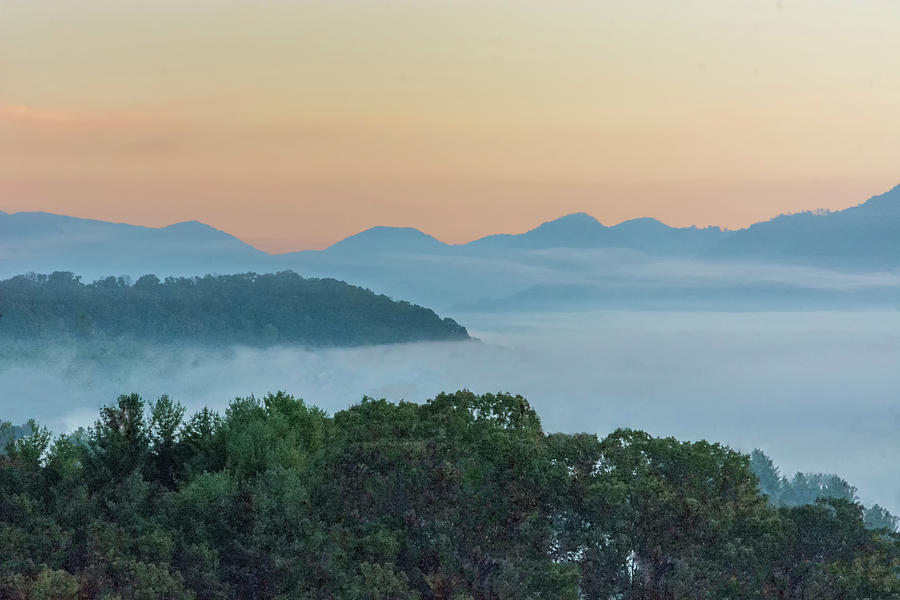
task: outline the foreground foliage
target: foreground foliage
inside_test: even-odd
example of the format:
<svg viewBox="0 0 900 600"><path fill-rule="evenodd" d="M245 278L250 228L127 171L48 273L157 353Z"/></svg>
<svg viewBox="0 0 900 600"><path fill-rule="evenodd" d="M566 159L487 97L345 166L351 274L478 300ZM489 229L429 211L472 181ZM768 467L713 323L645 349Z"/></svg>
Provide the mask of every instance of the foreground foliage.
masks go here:
<svg viewBox="0 0 900 600"><path fill-rule="evenodd" d="M467 330L449 318L442 319L427 308L392 299L333 279L306 279L290 271L273 274L248 274L159 279L153 275L142 276L132 285L124 278L109 277L86 285L69 272L56 272L49 275L23 275L0 282L0 340L55 340L135 339L140 341L259 345L300 344L315 346L377 344L433 340L468 339Z"/></svg>
<svg viewBox="0 0 900 600"><path fill-rule="evenodd" d="M538 417L523 397L456 392L419 404L367 399L333 417L286 394L235 400L221 416L207 409L187 418L183 408L165 397L148 406L136 395L121 396L88 431L52 440L49 431L33 424L0 455L0 597L11 599L433 599L437 600L590 599L900 599L900 541L894 532L865 528L862 506L844 498L827 498L810 505L775 507L758 492L749 457L717 444L654 438L640 431L620 430L606 437L543 433Z"/></svg>

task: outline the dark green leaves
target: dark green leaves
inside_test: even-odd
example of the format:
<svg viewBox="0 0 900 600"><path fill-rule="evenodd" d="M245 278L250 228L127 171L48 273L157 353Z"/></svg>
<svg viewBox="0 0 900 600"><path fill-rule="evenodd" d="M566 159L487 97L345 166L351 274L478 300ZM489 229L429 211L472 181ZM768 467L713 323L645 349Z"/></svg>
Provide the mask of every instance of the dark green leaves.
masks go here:
<svg viewBox="0 0 900 600"><path fill-rule="evenodd" d="M640 431L618 430L602 440L591 434L545 434L534 410L522 396L459 391L420 404L367 399L332 416L285 393L237 399L220 415L207 409L186 417L184 407L164 396L148 404L136 395L124 395L105 408L89 431L55 439L37 424L0 430L9 443L0 458L0 597L146 600L315 599L404 600L577 600L897 599L900 592L900 545L890 513L876 506L866 511L850 498L832 498L805 505L775 508L756 490L761 481L764 489L853 489L823 476L784 478L761 452L748 457L721 445L654 437ZM80 284L62 279L53 284L66 288Z"/></svg>

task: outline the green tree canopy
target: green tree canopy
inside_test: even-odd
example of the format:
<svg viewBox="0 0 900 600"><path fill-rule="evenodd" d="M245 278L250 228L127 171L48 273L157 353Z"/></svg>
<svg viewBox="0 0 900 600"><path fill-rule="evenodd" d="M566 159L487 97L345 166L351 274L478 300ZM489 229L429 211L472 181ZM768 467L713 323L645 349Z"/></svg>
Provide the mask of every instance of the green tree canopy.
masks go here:
<svg viewBox="0 0 900 600"><path fill-rule="evenodd" d="M720 444L660 438L636 430L619 430L602 439L592 434L545 433L534 409L520 395L461 392L441 394L421 404L368 398L332 416L286 393L235 399L221 415L206 408L188 417L181 405L165 396L147 404L139 395L123 395L104 409L89 430L55 438L36 422L19 429L3 426L8 441L0 458L0 598L161 600L402 599L452 600L585 599L595 600L862 599L896 600L900 595L900 537L891 526L897 522L881 507L865 509L852 498L825 498L811 504L775 506L757 489L766 479L753 474L763 464L771 484L785 481L760 452L749 457Z"/></svg>

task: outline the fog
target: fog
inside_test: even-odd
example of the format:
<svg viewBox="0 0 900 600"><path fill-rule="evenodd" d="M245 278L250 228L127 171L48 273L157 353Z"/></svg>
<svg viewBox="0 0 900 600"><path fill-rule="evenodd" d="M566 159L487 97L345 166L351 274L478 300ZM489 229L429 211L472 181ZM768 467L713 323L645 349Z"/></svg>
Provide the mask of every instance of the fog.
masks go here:
<svg viewBox="0 0 900 600"><path fill-rule="evenodd" d="M206 405L222 410L233 397L285 389L333 413L357 401L364 395L421 401L443 390L508 391L525 395L537 409L547 431L608 433L618 427L642 428L656 435L720 441L746 452L757 446L767 452L788 476L799 470L835 472L859 488L860 499L900 512L900 311L711 313L606 311L573 313L469 314L449 314L468 327L478 341L317 350L283 347L264 349L240 347L217 350L160 347L133 349L128 357L88 358L71 348L50 349L42 358L4 362L0 368L0 418L18 423L33 417L59 432L92 423L100 405L112 402L119 393L138 392L150 401L165 392L192 410Z"/></svg>
<svg viewBox="0 0 900 600"><path fill-rule="evenodd" d="M296 263L286 264L304 276L336 277L397 298L402 298L442 311L492 310L502 312L535 308L536 302L523 303L521 295L536 287L559 292L536 306L553 310L569 310L575 305L600 309L633 309L640 304L665 311L686 306L677 296L687 289L700 294L688 302L689 308L727 311L742 307L750 310L810 308L851 309L900 306L900 274L894 271L844 271L808 265L707 260L649 255L640 251L618 248L552 248L515 250L496 254L450 254L401 252L333 257L326 253L295 257Z"/></svg>

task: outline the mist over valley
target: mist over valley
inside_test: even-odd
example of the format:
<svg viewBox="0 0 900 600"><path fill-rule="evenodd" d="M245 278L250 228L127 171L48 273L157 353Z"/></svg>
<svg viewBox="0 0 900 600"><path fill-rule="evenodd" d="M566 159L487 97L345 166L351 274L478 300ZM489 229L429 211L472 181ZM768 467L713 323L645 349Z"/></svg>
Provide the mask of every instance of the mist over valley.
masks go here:
<svg viewBox="0 0 900 600"><path fill-rule="evenodd" d="M626 426L687 439L717 439L747 451L758 446L778 457L788 471L835 471L857 483L863 497L900 510L900 407L894 390L900 389L900 252L893 251L900 225L900 186L848 210L783 216L740 230L671 228L653 219L636 219L608 228L586 214L568 215L519 235L494 235L454 247L412 228L374 227L321 250L271 256L198 221L155 229L39 213L0 214L0 274L8 277L27 272L75 271L48 279L20 277L2 283L0 334L5 346L0 374L0 408L4 419L19 423L33 417L63 431L90 424L96 409L122 393L169 394L190 408L223 407L232 397L285 390L335 412L367 396L420 401L444 390L523 393L540 409L548 430L603 432ZM198 277L207 273L269 272L290 268L307 279L292 274ZM424 308L392 301L330 279L339 279ZM464 335L467 327L474 341L411 342ZM344 308L327 307L339 297Z"/></svg>
<svg viewBox="0 0 900 600"><path fill-rule="evenodd" d="M615 566L601 567L580 555L595 542L577 542L565 511L586 510L593 518L632 508L630 502L615 500L617 488L645 494L641 468L687 496L679 523L692 522L694 495L711 494L703 507L726 501L725 515L755 505L772 523L836 520L854 529L858 554L890 563L900 513L900 277L892 240L880 228L900 203L900 187L876 202L876 220L851 211L848 230L841 232L839 212L783 217L735 233L718 229L672 229L653 219L606 227L586 214L569 215L517 236L495 235L461 246L450 246L411 228L374 227L322 251L270 256L198 222L158 230L35 213L0 216L0 463L52 474L64 462L90 493L102 496L107 485L158 486L147 497L171 494L176 506L247 506L240 493L252 493L275 515L279 509L308 511L307 518L324 528L332 518L362 526L347 542L337 524L323 542L323 553L368 537L371 522L417 527L412 509L398 515L395 494L423 473L439 482L412 488L403 502L422 502L422 512L446 504L430 500L432 489L444 489L444 468L483 495L511 468L515 474L499 495L501 503L525 494L550 494L556 501L527 499L528 506L543 506L557 539L589 544L561 561L579 583L571 591L590 584L595 569L610 573L612 589L632 589L641 569L652 574L651 566L628 567L644 549L621 554ZM190 535L219 545L219 508L205 533L171 520L165 503L147 513L166 526L177 552L160 558L170 586L204 590L213 583L232 590L228 598L259 591L241 569L256 574L268 558L242 559L245 545L258 554L260 532L234 533L219 559L197 559ZM365 556L332 571L339 579L327 584L306 575L281 586L374 586ZM331 469L350 469L336 493L350 504L335 516L325 514L333 502L308 500L330 489ZM605 507L565 508L581 502L580 477L620 477L593 488ZM560 469L560 459L571 465L558 486L521 471L529 460ZM52 576L67 586L107 585L73 566ZM762 566L741 586L768 586L784 577L779 566ZM431 566L404 567L412 587L431 590L438 575L425 575ZM684 552L712 551L737 539L699 537ZM488 448L502 440L540 447L494 456ZM471 456L487 456L506 465L485 478ZM540 549L525 525L509 534L515 542ZM547 574L516 585L548 585L554 591L563 585ZM107 449L120 443L137 457L125 464ZM741 562L732 558L709 559L725 574ZM484 586L503 586L462 559ZM837 256L817 249L823 238L844 248ZM292 482L320 481L278 500ZM462 509L469 520L476 509L451 497L446 505ZM546 561L556 552L552 544L529 560ZM404 548L418 533L392 533ZM715 490L682 489L686 480ZM450 454L461 453L459 466L447 467ZM747 544L762 544L768 537L749 535ZM471 545L479 534L469 532L459 542ZM777 246L782 233L799 243ZM377 486L348 495L344 487ZM650 519L661 499L645 505ZM860 226L871 243L858 245ZM439 454L419 459L420 447Z"/></svg>
<svg viewBox="0 0 900 600"><path fill-rule="evenodd" d="M900 1L853 1L441 2L177 2L0 0L0 600L900 600Z"/></svg>
<svg viewBox="0 0 900 600"><path fill-rule="evenodd" d="M166 393L193 411L208 406L221 411L234 397L285 390L334 413L364 397L419 401L445 390L469 389L478 393L505 391L524 395L539 410L547 431L605 433L620 427L640 428L655 435L720 441L747 452L758 447L774 457L787 475L798 471L837 473L858 487L861 499L900 512L900 406L896 398L900 375L896 368L900 338L900 311L691 312L625 311L489 313L452 313L455 320L466 324L474 340L317 349L280 345L261 347L226 345L216 348L186 344L61 345L34 351L27 360L6 359L0 367L3 419L19 424L32 417L60 432L91 425L98 409L124 392L138 392L150 400Z"/></svg>

